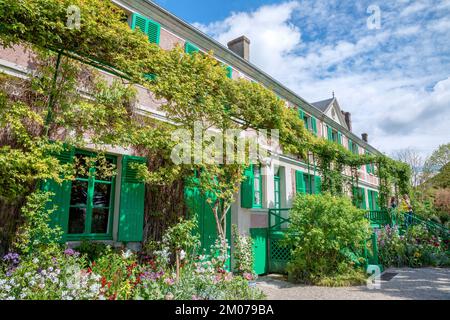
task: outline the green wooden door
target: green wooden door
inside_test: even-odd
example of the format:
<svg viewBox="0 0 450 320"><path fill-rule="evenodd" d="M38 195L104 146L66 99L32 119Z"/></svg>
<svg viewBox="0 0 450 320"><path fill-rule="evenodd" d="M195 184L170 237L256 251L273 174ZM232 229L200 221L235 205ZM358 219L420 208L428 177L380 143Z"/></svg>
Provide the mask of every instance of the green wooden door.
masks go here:
<svg viewBox="0 0 450 320"><path fill-rule="evenodd" d="M250 230L250 234L253 240L253 256L254 260L253 267L254 272L258 275L262 275L267 273L267 228L254 228Z"/></svg>
<svg viewBox="0 0 450 320"><path fill-rule="evenodd" d="M201 245L201 250L205 249L208 254L210 249L210 248L215 242L218 236L217 231L215 218L211 208L207 201L206 197L202 195L197 187L190 186L185 188L185 201L188 208L190 217L196 217L198 222L198 233L200 237ZM228 212L226 219L226 236L230 246L231 232L231 212ZM216 200L212 197L211 195L211 200Z"/></svg>

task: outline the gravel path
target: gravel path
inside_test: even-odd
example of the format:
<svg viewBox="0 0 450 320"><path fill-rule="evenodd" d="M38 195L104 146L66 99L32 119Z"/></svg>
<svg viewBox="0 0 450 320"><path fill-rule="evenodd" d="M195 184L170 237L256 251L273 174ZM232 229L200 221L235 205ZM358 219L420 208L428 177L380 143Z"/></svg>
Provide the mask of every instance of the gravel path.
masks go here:
<svg viewBox="0 0 450 320"><path fill-rule="evenodd" d="M381 281L381 289L370 289L366 286L346 287L336 288L296 285L286 282L282 276L276 275L270 275L258 278L257 284L266 294L269 300L450 300L450 269L430 268L415 269L405 268L400 269L389 269L384 272L397 274L389 281Z"/></svg>

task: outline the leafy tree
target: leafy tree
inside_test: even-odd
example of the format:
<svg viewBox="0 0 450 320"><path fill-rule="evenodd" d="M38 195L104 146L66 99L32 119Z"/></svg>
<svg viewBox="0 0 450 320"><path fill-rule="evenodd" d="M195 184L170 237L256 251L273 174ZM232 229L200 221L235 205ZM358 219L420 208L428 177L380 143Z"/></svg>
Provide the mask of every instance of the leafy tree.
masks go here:
<svg viewBox="0 0 450 320"><path fill-rule="evenodd" d="M435 173L439 171L443 167L447 164L450 163L450 143L439 145L438 149L433 152L430 157L426 160L425 165L425 170L430 173Z"/></svg>

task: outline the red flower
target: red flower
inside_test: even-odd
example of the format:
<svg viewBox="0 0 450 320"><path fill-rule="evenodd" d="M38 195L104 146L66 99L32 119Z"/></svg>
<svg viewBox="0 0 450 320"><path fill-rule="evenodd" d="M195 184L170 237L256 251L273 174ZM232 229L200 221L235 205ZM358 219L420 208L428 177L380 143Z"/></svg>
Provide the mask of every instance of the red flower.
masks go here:
<svg viewBox="0 0 450 320"><path fill-rule="evenodd" d="M107 283L106 277L103 276L101 280L101 283L102 287L105 287Z"/></svg>

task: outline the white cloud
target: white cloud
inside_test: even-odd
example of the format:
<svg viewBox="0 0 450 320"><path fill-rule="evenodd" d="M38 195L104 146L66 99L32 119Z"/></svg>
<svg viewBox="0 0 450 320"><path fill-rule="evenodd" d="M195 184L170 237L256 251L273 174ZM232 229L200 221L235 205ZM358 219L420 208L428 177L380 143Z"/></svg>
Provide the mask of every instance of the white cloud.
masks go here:
<svg viewBox="0 0 450 320"><path fill-rule="evenodd" d="M450 44L448 38L450 6L448 1L429 0L420 2L400 1L382 6L382 30L368 30L366 26L367 8L371 3L344 4L337 0L304 0L287 2L262 7L252 12L234 13L224 20L197 26L224 44L242 35L246 35L251 41L251 62L259 67L311 102L328 98L334 90L343 110L352 112L354 134L368 132L372 144L380 150L387 153L412 146L426 155L439 145L450 141L448 125L450 121Z"/></svg>

